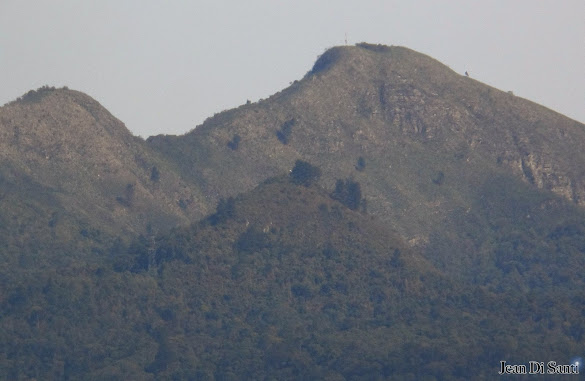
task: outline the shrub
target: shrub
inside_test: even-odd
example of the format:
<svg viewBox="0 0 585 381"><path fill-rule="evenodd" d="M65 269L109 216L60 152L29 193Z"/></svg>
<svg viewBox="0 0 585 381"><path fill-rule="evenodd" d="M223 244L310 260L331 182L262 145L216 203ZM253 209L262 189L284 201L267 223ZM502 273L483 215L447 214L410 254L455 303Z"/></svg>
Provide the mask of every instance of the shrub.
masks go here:
<svg viewBox="0 0 585 381"><path fill-rule="evenodd" d="M18 101L25 103L37 103L41 101L45 96L55 90L55 87L50 87L47 85L41 87L36 90L31 90L21 97L17 98L17 102Z"/></svg>
<svg viewBox="0 0 585 381"><path fill-rule="evenodd" d="M307 299L312 297L312 293L310 289L306 286L301 284L296 284L291 287L291 290L292 294L296 297L302 298L306 298Z"/></svg>
<svg viewBox="0 0 585 381"><path fill-rule="evenodd" d="M295 161L295 165L290 174L293 183L307 187L309 186L319 179L321 175L321 171L318 167L314 166L307 162L300 160Z"/></svg>
<svg viewBox="0 0 585 381"><path fill-rule="evenodd" d="M366 167L366 162L363 156L360 156L357 161L356 170L361 171L363 171Z"/></svg>
<svg viewBox="0 0 585 381"><path fill-rule="evenodd" d="M439 171L433 178L432 180L434 184L438 185L442 185L444 181L445 176L443 172L441 171Z"/></svg>
<svg viewBox="0 0 585 381"><path fill-rule="evenodd" d="M216 213L209 217L209 221L212 225L216 225L220 223L223 223L235 216L235 200L232 196L227 199L228 200L221 198L216 208Z"/></svg>
<svg viewBox="0 0 585 381"><path fill-rule="evenodd" d="M124 192L124 196L120 196L116 197L116 201L122 205L126 207L131 207L133 203L134 199L135 191L135 186L132 184L127 184L127 185Z"/></svg>
<svg viewBox="0 0 585 381"><path fill-rule="evenodd" d="M316 61L314 65L310 71L309 71L308 75L314 75L323 72L332 67L334 63L338 61L341 55L339 48L331 48L323 53Z"/></svg>
<svg viewBox="0 0 585 381"><path fill-rule="evenodd" d="M374 44L362 42L355 45L357 46L364 49L369 50L376 52L382 52L386 53L391 51L391 47L381 44Z"/></svg>
<svg viewBox="0 0 585 381"><path fill-rule="evenodd" d="M241 137L237 134L235 134L230 142L227 143L227 146L232 150L237 150L239 145L240 140L241 142Z"/></svg>
<svg viewBox="0 0 585 381"><path fill-rule="evenodd" d="M155 166L153 166L151 170L151 173L150 180L154 182L158 182L160 178L160 173L157 167Z"/></svg>
<svg viewBox="0 0 585 381"><path fill-rule="evenodd" d="M267 234L259 230L254 226L250 226L246 231L241 234L235 244L235 248L240 252L247 253L252 253L270 247L270 242L269 238Z"/></svg>
<svg viewBox="0 0 585 381"><path fill-rule="evenodd" d="M280 130L277 131L276 134L277 137L282 144L288 144L290 137L292 133L292 127L295 125L296 121L293 117L293 119L288 120L281 125Z"/></svg>
<svg viewBox="0 0 585 381"><path fill-rule="evenodd" d="M361 187L359 183L349 179L343 180L338 179L336 183L335 191L331 194L331 198L332 198L340 202L349 208L355 210L359 208L364 200L362 200Z"/></svg>

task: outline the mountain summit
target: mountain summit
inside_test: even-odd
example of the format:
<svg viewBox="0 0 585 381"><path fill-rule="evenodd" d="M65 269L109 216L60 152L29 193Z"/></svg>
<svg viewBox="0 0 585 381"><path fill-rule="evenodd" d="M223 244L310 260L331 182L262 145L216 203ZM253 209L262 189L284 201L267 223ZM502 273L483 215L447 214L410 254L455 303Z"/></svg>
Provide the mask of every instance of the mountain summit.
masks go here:
<svg viewBox="0 0 585 381"><path fill-rule="evenodd" d="M184 136L159 136L148 139L152 146L190 163L182 165L206 177L217 176L212 183L221 183L222 172L204 175L206 160L195 155L181 155L186 150L177 148L194 144L206 146L205 156L231 163L228 143L238 135L238 149L231 152L232 156L247 156L254 164L244 161L232 169L235 174L244 169L247 173L245 182L251 186L263 178L266 170L271 174L290 168L292 157L302 156L324 161L342 153L345 172L350 173L357 155L368 154L369 150L387 151L402 144L401 150L423 150L464 160L468 162L479 161L506 168L520 178L541 188L550 190L580 204L585 204L585 179L578 163L585 159L579 147L585 136L584 125L543 107L458 74L432 58L403 47L390 47L363 43L356 46L335 47L325 52L305 77L288 88L263 101L218 114ZM233 192L228 188L224 192Z"/></svg>
<svg viewBox="0 0 585 381"><path fill-rule="evenodd" d="M46 189L66 214L73 215L99 230L125 234L143 232L147 225L157 229L162 229L203 216L207 211L194 208L194 201L202 196L193 185L183 182L170 167L166 160L146 146L144 141L132 135L123 124L91 97L73 90L44 87L30 92L17 100L0 108L0 161L5 180L14 183L16 187L23 187L24 179ZM176 200L184 200L182 205Z"/></svg>
<svg viewBox="0 0 585 381"><path fill-rule="evenodd" d="M332 190L337 180L351 178L360 184L370 213L377 215L396 229L414 246L425 248L438 236L445 237L447 226L453 241L463 242L469 234L468 219L483 213L482 201L495 181L504 189L522 187L556 194L573 203L585 205L585 174L579 164L585 160L585 153L580 149L585 143L585 126L548 109L456 73L434 59L406 48L364 44L336 47L325 52L303 79L265 100L217 114L184 136L155 136L147 140L150 146L175 162L184 177L204 184L202 190L211 200L229 196L254 187L265 178L288 171L298 158L322 168L321 186Z"/></svg>

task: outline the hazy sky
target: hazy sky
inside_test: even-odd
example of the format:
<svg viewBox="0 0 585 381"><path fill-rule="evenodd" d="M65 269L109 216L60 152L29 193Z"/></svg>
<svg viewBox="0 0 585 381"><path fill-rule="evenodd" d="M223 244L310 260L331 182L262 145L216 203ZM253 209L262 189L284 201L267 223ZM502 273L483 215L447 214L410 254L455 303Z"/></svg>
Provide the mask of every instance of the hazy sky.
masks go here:
<svg viewBox="0 0 585 381"><path fill-rule="evenodd" d="M296 0L198 1L107 0L93 1L67 0L0 0L0 106L29 91L44 85L69 87L89 94L125 123L133 133L145 137L161 133L176 134L190 130L214 113L271 95L303 76L326 48L344 44L345 33L349 43L366 42L405 46L432 56L461 74L467 70L473 78L544 105L585 123L585 0L395 1L315 1Z"/></svg>

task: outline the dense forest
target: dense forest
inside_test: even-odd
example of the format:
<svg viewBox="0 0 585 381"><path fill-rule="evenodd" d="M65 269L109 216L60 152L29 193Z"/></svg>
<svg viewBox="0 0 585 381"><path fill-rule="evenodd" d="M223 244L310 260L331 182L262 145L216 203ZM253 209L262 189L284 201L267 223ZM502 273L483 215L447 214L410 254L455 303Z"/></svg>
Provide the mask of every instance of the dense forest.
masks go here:
<svg viewBox="0 0 585 381"><path fill-rule="evenodd" d="M77 260L58 267L21 259L17 271L3 271L2 328L2 379L199 379L491 379L501 359L521 363L527 359L555 359L567 362L583 348L585 300L582 270L585 245L585 221L579 213L568 217L565 210L553 210L563 221L537 226L530 235L523 226L509 227L515 213L533 213L533 218L549 222L551 213L522 204L523 193L515 195L514 205L524 210L509 210L490 217L487 223L496 221L506 229L493 228L494 258L488 258L472 282L452 280L404 243L376 219L342 204L319 186L298 184L297 177L270 179L250 193L219 203L216 213L187 228L178 228L166 235L144 235L127 244L119 240L96 255L95 247L87 251L91 264L80 253ZM553 247L558 260L547 258L546 252ZM88 234L80 229L78 240ZM551 196L551 204L563 202Z"/></svg>

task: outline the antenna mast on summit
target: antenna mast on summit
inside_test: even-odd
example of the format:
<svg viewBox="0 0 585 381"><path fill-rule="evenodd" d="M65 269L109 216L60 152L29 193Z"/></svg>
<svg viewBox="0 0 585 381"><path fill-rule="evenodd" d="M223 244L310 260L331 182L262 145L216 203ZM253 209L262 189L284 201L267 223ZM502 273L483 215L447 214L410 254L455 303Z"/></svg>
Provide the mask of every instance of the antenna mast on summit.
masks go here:
<svg viewBox="0 0 585 381"><path fill-rule="evenodd" d="M347 33L345 33L345 45L349 44L348 43L347 37Z"/></svg>

